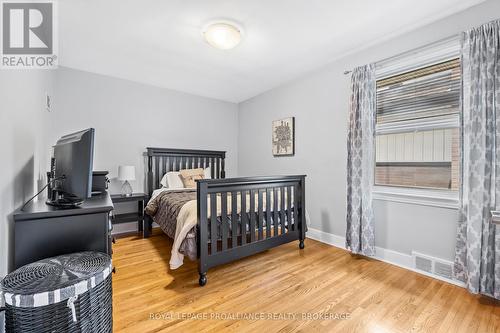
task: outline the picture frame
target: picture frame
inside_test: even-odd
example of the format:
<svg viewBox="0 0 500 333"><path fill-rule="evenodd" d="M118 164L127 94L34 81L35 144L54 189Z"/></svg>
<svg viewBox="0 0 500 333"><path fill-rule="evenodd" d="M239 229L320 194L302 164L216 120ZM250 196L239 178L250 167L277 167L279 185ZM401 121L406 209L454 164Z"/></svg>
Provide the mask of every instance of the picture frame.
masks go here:
<svg viewBox="0 0 500 333"><path fill-rule="evenodd" d="M272 121L272 150L273 156L277 157L288 156L295 156L295 117L289 117L280 119Z"/></svg>

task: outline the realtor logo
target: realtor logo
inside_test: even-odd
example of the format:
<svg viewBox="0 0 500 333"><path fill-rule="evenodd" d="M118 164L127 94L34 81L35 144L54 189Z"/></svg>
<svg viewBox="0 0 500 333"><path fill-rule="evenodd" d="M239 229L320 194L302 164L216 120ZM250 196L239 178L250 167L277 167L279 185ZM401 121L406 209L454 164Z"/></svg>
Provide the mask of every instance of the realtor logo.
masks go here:
<svg viewBox="0 0 500 333"><path fill-rule="evenodd" d="M10 68L40 68L44 69L57 67L57 57L55 54L55 46L54 3L50 1L24 2L9 1L2 1L2 57L1 66L3 69Z"/></svg>

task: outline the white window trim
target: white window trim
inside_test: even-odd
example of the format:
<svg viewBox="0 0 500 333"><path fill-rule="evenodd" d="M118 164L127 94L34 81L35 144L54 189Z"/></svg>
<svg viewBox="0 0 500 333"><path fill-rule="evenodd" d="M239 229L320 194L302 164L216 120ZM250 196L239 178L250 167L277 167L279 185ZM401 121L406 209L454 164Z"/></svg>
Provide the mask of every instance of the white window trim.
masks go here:
<svg viewBox="0 0 500 333"><path fill-rule="evenodd" d="M376 63L376 73L377 81L395 75L449 60L456 58L460 56L460 42L458 34L428 45L415 49Z"/></svg>
<svg viewBox="0 0 500 333"><path fill-rule="evenodd" d="M375 185L372 189L372 198L375 200L380 200L414 204L428 206L456 209L459 209L459 193L455 191L434 189L412 188L407 187L385 186Z"/></svg>
<svg viewBox="0 0 500 333"><path fill-rule="evenodd" d="M394 75L424 67L459 57L459 53L460 45L458 36L456 35L426 46L407 52L395 57L380 62L376 64L376 71L377 81ZM404 187L373 185L372 190L372 198L375 200L381 200L413 204L454 209L459 209L459 192L443 189L431 189ZM381 124L376 126L376 134L382 134L397 133L416 130L439 129L459 127L459 116L443 116L424 121L420 120L410 121L405 122L403 126L401 123L395 123Z"/></svg>

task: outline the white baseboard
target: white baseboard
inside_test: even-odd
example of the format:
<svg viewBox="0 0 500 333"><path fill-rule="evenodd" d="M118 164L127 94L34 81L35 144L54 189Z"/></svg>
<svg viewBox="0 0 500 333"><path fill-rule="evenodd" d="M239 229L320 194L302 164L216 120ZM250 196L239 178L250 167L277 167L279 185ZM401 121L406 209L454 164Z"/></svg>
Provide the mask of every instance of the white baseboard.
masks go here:
<svg viewBox="0 0 500 333"><path fill-rule="evenodd" d="M320 242L334 246L343 249L345 249L345 237L343 237L329 233L324 232L320 230L308 227L307 234L306 232L306 237L309 238L316 240Z"/></svg>
<svg viewBox="0 0 500 333"><path fill-rule="evenodd" d="M376 247L376 254L373 258L417 273L443 281L461 287L465 287L464 283L460 281L447 279L443 277L423 271L419 270L414 267L413 256L392 250L379 247ZM345 237L340 236L324 232L320 230L309 227L306 236L308 238L316 240L320 242L334 246L341 249L346 250L345 245Z"/></svg>

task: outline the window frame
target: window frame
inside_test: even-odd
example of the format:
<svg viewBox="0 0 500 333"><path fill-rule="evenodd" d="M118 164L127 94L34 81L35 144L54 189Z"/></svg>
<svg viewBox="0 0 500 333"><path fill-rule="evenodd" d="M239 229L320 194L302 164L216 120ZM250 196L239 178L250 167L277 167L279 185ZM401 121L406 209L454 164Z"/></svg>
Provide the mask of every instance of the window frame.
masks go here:
<svg viewBox="0 0 500 333"><path fill-rule="evenodd" d="M407 53L376 64L376 81L406 72L456 58L460 58L459 51L459 42L457 37L453 37ZM454 209L458 209L459 205L459 191L448 189L439 189L411 187L380 185L375 185L375 178L376 160L373 169L373 174L372 199L378 200ZM375 135L406 132L414 130L427 130L436 129L459 128L460 122L460 114L454 117L446 116L441 116L423 120L411 120L407 121L403 124L399 123L387 123L376 126ZM462 146L458 149L462 150Z"/></svg>

